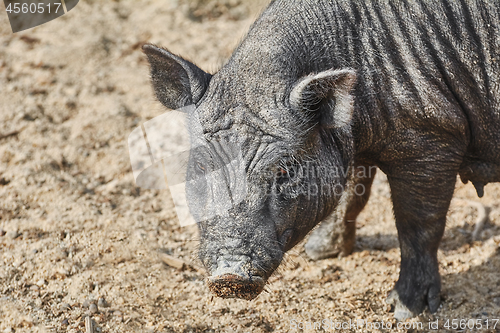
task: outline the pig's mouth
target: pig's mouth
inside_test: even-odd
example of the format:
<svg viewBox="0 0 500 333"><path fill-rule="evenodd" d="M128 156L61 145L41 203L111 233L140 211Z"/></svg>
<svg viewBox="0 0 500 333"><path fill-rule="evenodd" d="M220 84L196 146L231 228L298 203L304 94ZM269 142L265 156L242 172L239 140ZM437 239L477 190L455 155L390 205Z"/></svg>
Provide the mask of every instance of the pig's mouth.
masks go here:
<svg viewBox="0 0 500 333"><path fill-rule="evenodd" d="M207 284L210 290L219 297L226 298L239 298L247 300L251 300L255 298L263 291L266 281L258 276L252 276L250 280L234 274L225 274L221 276L209 277Z"/></svg>

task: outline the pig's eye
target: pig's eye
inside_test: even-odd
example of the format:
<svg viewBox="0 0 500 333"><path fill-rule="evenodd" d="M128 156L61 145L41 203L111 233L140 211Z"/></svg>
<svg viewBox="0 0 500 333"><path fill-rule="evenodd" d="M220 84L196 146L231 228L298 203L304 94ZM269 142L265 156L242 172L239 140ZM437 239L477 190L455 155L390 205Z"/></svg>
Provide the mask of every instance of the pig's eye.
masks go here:
<svg viewBox="0 0 500 333"><path fill-rule="evenodd" d="M275 193L282 198L292 198L296 197L300 192L300 188L302 181L303 174L300 168L300 164L288 161L284 161L278 165L275 170L276 175L275 182Z"/></svg>
<svg viewBox="0 0 500 333"><path fill-rule="evenodd" d="M291 169L279 168L279 174L283 177L293 178L295 175L295 173L293 169Z"/></svg>
<svg viewBox="0 0 500 333"><path fill-rule="evenodd" d="M279 166L276 170L276 179L278 184L282 184L287 183L291 180L296 178L296 166L290 163L283 163L283 164Z"/></svg>

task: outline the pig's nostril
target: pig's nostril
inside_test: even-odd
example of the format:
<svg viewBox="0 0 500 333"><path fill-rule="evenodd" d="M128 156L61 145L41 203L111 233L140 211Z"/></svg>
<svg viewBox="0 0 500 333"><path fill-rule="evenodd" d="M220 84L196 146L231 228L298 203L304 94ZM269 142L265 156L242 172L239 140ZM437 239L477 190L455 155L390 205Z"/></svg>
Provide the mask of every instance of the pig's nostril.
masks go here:
<svg viewBox="0 0 500 333"><path fill-rule="evenodd" d="M208 281L208 286L210 290L218 296L224 298L240 298L248 300L252 300L260 294L264 288L265 282L261 277L256 276L252 276L251 279L247 279L235 274L225 274L221 276L210 277Z"/></svg>

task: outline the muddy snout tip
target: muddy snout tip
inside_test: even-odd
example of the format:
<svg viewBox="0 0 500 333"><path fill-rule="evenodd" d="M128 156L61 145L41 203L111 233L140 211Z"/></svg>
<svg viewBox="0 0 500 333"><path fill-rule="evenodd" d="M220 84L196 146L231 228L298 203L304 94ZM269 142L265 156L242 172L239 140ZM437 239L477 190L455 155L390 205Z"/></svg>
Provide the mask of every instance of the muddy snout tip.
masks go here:
<svg viewBox="0 0 500 333"><path fill-rule="evenodd" d="M219 297L226 298L239 298L247 300L251 300L257 297L263 290L265 285L265 281L261 277L253 276L250 278L245 278L235 274L226 274L222 275L209 277L207 284L210 290Z"/></svg>

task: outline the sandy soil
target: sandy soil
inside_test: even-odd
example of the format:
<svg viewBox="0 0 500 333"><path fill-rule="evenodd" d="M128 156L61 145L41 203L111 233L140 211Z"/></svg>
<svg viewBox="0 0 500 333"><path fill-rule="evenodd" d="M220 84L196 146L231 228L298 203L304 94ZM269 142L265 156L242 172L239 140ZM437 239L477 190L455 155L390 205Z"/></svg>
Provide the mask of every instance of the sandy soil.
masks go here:
<svg viewBox="0 0 500 333"><path fill-rule="evenodd" d="M191 59L206 70L215 71L228 57L259 11L261 4L240 4L237 0L188 3L180 0L108 1L87 0L61 18L28 31L12 34L4 11L0 15L0 245L0 332L85 332L85 318L89 314L95 325L95 332L281 332L294 331L292 323L328 319L339 322L359 319L396 324L385 298L398 277L399 252L387 181L382 174L378 176L369 204L359 218L356 251L349 257L312 262L307 258L301 244L291 251L263 294L252 302L213 298L204 283L204 273L196 256L196 227L179 227L168 192L157 190L141 190L135 187L130 165L126 138L137 125L166 111L155 100L149 83L147 62L139 47L145 42L157 43ZM485 198L478 199L472 186L457 182L457 190L449 215L448 226L439 253L443 284L442 305L434 316L426 312L408 323L438 321L442 330L447 319L500 319L500 185L487 185ZM474 202L480 202L489 210L489 220L479 235L481 240L471 241L477 214ZM164 264L164 253L184 261L184 267L176 268Z"/></svg>

